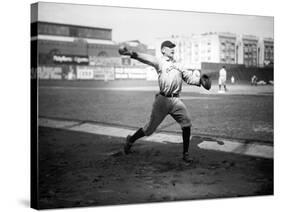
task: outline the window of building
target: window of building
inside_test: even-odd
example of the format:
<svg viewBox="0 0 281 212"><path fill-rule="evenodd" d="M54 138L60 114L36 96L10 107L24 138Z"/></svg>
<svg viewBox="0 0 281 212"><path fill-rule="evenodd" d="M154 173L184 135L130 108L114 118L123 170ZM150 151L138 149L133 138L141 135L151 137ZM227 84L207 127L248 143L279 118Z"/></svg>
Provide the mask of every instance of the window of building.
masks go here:
<svg viewBox="0 0 281 212"><path fill-rule="evenodd" d="M72 37L78 37L78 32L77 28L73 27L70 27L69 30L69 36Z"/></svg>
<svg viewBox="0 0 281 212"><path fill-rule="evenodd" d="M104 51L102 51L98 53L98 57L107 57L109 55Z"/></svg>
<svg viewBox="0 0 281 212"><path fill-rule="evenodd" d="M69 34L69 30L67 26L59 26L51 24L43 23L38 25L38 33L40 34L51 35L55 35L68 36Z"/></svg>

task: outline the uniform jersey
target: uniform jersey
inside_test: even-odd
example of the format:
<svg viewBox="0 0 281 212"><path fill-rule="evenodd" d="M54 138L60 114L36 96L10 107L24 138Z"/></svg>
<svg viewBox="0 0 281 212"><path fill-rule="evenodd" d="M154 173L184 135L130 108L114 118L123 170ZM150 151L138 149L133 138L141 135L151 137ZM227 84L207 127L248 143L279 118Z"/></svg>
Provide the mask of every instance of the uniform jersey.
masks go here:
<svg viewBox="0 0 281 212"><path fill-rule="evenodd" d="M186 83L194 85L200 85L200 73L199 71L195 71L189 70L182 65L167 57L162 56L164 57L158 59L158 68L156 68L156 70L158 74L158 81L159 87L161 92L167 95L175 94L179 94L182 88L182 81L184 80Z"/></svg>

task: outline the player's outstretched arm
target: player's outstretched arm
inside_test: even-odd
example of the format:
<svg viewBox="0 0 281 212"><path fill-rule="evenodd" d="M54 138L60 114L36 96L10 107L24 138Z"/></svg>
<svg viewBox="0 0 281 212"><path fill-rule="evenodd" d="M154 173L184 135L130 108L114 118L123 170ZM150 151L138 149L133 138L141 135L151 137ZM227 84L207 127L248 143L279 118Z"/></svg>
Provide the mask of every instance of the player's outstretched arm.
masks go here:
<svg viewBox="0 0 281 212"><path fill-rule="evenodd" d="M159 63L156 57L148 54L133 52L134 51L129 51L125 46L121 46L119 49L119 54L124 55L130 56L130 57L139 61L148 65L152 66L157 70L159 67Z"/></svg>
<svg viewBox="0 0 281 212"><path fill-rule="evenodd" d="M183 80L188 84L192 85L201 86L200 80L200 76L201 74L199 70L195 70L185 69L183 67L182 76Z"/></svg>
<svg viewBox="0 0 281 212"><path fill-rule="evenodd" d="M187 84L201 86L207 90L210 90L211 86L211 80L209 76L205 74L201 74L199 70L184 70L183 73L183 79Z"/></svg>

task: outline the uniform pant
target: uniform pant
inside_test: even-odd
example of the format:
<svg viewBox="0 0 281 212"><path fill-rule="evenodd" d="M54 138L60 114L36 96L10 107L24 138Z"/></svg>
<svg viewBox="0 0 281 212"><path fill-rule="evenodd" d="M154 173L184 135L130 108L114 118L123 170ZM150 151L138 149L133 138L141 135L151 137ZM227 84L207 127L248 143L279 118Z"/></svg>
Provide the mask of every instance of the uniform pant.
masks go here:
<svg viewBox="0 0 281 212"><path fill-rule="evenodd" d="M224 85L225 87L226 83L226 78L224 77L219 77L218 84L220 85Z"/></svg>
<svg viewBox="0 0 281 212"><path fill-rule="evenodd" d="M174 118L176 122L180 124L181 128L187 127L191 127L191 123L190 116L185 105L184 104L178 97L165 97L159 94L156 94L149 122L144 126L143 131L146 136L148 136L152 134L157 128L168 114L169 114Z"/></svg>

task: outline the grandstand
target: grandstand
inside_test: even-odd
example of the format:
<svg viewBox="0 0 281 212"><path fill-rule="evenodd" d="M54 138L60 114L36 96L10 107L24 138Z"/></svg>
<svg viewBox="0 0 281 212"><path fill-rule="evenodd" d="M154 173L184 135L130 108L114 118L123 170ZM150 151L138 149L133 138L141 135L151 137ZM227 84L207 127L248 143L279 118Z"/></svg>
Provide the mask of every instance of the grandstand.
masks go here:
<svg viewBox="0 0 281 212"><path fill-rule="evenodd" d="M39 79L82 79L111 80L120 78L125 79L129 78L146 79L146 66L136 61L131 60L129 57L121 57L118 53L118 49L120 45L125 43L133 50L150 54L155 54L154 50L150 49L144 44L136 40L119 43L112 40L112 29L73 25L57 23L52 23L39 21L31 23L31 38L32 46L35 42L37 46L38 68L38 75ZM118 73L115 75L115 71L118 67Z"/></svg>

